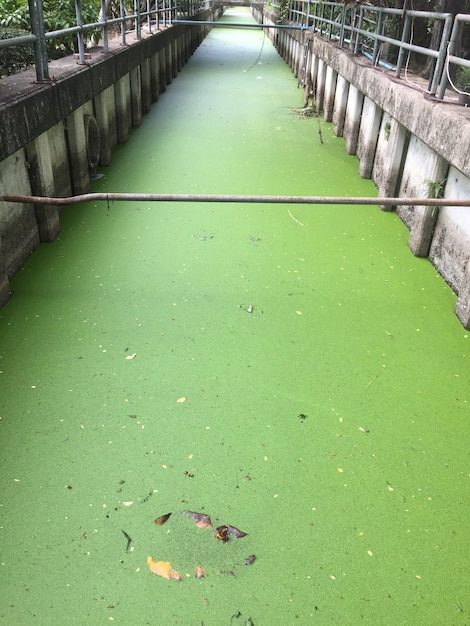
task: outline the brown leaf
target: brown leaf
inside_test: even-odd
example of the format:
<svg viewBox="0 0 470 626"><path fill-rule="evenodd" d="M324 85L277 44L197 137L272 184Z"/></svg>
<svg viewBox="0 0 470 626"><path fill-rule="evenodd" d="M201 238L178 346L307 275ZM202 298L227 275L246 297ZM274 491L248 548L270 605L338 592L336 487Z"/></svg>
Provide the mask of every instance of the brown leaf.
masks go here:
<svg viewBox="0 0 470 626"><path fill-rule="evenodd" d="M190 516L199 528L212 528L211 520L209 516L205 514L188 511L183 511L182 514Z"/></svg>
<svg viewBox="0 0 470 626"><path fill-rule="evenodd" d="M215 537L225 543L229 540L228 532L228 528L226 525L222 525L217 528L215 532Z"/></svg>
<svg viewBox="0 0 470 626"><path fill-rule="evenodd" d="M173 513L169 513L159 517L154 520L155 524L159 525L163 525L169 518L172 514Z"/></svg>
<svg viewBox="0 0 470 626"><path fill-rule="evenodd" d="M196 566L196 578L203 578L206 576L206 572L198 563Z"/></svg>
<svg viewBox="0 0 470 626"><path fill-rule="evenodd" d="M228 534L237 538L241 538L247 536L248 533L243 532L232 526L228 525L226 525L227 531Z"/></svg>

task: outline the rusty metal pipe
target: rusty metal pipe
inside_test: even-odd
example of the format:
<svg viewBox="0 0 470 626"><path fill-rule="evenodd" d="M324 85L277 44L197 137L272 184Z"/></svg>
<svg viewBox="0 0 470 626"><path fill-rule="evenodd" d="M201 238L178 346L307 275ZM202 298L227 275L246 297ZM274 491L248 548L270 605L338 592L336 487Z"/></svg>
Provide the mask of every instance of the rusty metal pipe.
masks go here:
<svg viewBox="0 0 470 626"><path fill-rule="evenodd" d="M272 196L238 195L198 194L179 194L107 193L99 192L59 198L27 195L1 194L0 201L16 203L63 206L95 201L114 202L128 201L137 202L198 202L272 204L351 205L402 206L430 206L434 207L449 206L470 207L470 199L424 198L358 197L312 196Z"/></svg>

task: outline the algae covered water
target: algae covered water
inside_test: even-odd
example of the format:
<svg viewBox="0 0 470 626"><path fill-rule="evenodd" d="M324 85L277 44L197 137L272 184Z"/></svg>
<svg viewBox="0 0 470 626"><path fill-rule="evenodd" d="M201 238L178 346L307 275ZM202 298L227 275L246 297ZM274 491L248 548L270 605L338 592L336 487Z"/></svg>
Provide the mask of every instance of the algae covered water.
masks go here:
<svg viewBox="0 0 470 626"><path fill-rule="evenodd" d="M61 215L62 233L53 244L41 246L13 281L13 298L0 312L1 545L1 624L177 624L196 626L339 624L468 624L469 404L468 336L452 313L456 298L428 262L413 257L407 248L408 232L397 217L372 207L118 203L69 207ZM346 155L343 143L323 121L298 115L304 92L262 32L214 28L176 79L94 185L96 191L245 194L374 195L373 185L357 176L357 160ZM167 579L155 573L155 562L169 563L182 580ZM243 15L234 11L223 18L239 22Z"/></svg>

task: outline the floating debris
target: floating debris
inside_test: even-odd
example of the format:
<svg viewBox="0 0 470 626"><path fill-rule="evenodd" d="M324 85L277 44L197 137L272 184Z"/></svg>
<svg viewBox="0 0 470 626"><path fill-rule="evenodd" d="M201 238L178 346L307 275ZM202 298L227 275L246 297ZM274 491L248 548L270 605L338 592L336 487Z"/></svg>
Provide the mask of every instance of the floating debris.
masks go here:
<svg viewBox="0 0 470 626"><path fill-rule="evenodd" d="M122 530L121 531L127 540L126 552L129 552L130 546L132 542L132 539L126 531Z"/></svg>
<svg viewBox="0 0 470 626"><path fill-rule="evenodd" d="M198 563L196 566L196 578L203 578L206 576L206 572Z"/></svg>
<svg viewBox="0 0 470 626"><path fill-rule="evenodd" d="M215 537L220 540L224 542L228 542L229 539L227 526L223 525L218 527L215 532Z"/></svg>
<svg viewBox="0 0 470 626"><path fill-rule="evenodd" d="M182 515L188 515L196 524L200 528L212 528L212 524L211 520L209 516L205 514L188 511L182 511Z"/></svg>
<svg viewBox="0 0 470 626"><path fill-rule="evenodd" d="M241 531L234 527L229 525L226 525L227 530L228 534L237 538L241 538L247 536L248 533Z"/></svg>
<svg viewBox="0 0 470 626"><path fill-rule="evenodd" d="M263 315L263 310L260 308L252 304L239 304L238 307L244 311L250 314L254 312L259 316Z"/></svg>
<svg viewBox="0 0 470 626"><path fill-rule="evenodd" d="M147 563L151 572L159 576L169 579L177 580L178 581L182 581L181 574L177 571L172 569L170 562L165 562L161 561L157 562L153 561L152 557L150 555L147 559Z"/></svg>
<svg viewBox="0 0 470 626"><path fill-rule="evenodd" d="M247 534L232 526L228 525L221 525L216 529L215 534L216 538L226 543L229 539L229 536L232 536L236 538L241 538L247 536Z"/></svg>
<svg viewBox="0 0 470 626"><path fill-rule="evenodd" d="M253 553L252 555L249 555L244 561L244 562L246 565L250 565L254 563L256 559L256 557Z"/></svg>
<svg viewBox="0 0 470 626"><path fill-rule="evenodd" d="M170 513L163 515L155 519L154 522L157 525L162 525L166 523L166 522L172 514L173 513Z"/></svg>
<svg viewBox="0 0 470 626"><path fill-rule="evenodd" d="M305 226L306 225L301 222L293 215L289 209L288 208L288 213L292 220L301 226Z"/></svg>
<svg viewBox="0 0 470 626"><path fill-rule="evenodd" d="M131 354L126 356L125 358L126 360L130 360L134 359L137 355L137 353L133 353Z"/></svg>
<svg viewBox="0 0 470 626"><path fill-rule="evenodd" d="M199 241L206 241L214 238L214 234L210 233L204 233L197 235L194 234L191 236Z"/></svg>

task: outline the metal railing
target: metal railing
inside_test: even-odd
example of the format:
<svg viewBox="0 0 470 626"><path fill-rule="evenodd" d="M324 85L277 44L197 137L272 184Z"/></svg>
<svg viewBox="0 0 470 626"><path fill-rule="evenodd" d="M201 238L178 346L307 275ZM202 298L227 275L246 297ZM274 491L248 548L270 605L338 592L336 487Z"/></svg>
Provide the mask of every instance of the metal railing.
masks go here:
<svg viewBox="0 0 470 626"><path fill-rule="evenodd" d="M292 0L279 4L279 0L271 0L264 5L278 16L277 22L281 25L290 25L297 29L307 30L335 42L340 47L349 49L352 53L366 55L375 66L380 65L394 72L397 77L406 76L411 55L421 55L427 60L429 77L426 92L442 100L448 85L459 91L452 81L453 66L470 67L470 61L457 55L464 26L470 22L470 16L462 14L454 16L450 14L377 7L358 3L334 2L326 0ZM49 81L46 41L68 35L77 35L78 62L83 65L86 61L85 50L85 37L87 33L100 32L103 43L103 52L108 52L110 32L120 27L121 45L126 45L126 38L132 26L136 40L142 38L142 27L146 28L148 33L171 24L194 16L204 8L222 4L224 0L146 0L146 11L141 11L141 0L134 0L133 13L126 13L124 0L119 1L119 16L108 18L106 14L107 0L101 0L100 18L96 22L83 24L80 0L75 0L76 26L45 33L42 0L28 0L29 4L32 34L0 41L0 48L6 46L33 45L37 82ZM435 31L438 35L433 48L415 42L417 26L424 20L428 31Z"/></svg>
<svg viewBox="0 0 470 626"><path fill-rule="evenodd" d="M85 35L89 33L100 32L103 43L103 52L107 53L109 49L109 38L110 32L115 33L117 25L120 30L121 45L126 45L130 28L134 33L134 37L137 41L142 38L142 24L146 25L148 34L172 24L177 17L190 17L196 15L208 3L204 0L146 0L146 11L141 11L140 0L134 0L133 13L127 13L124 0L119 0L119 16L108 19L106 0L101 0L101 9L98 21L91 23L83 23L81 5L80 0L75 0L76 26L48 32L45 32L42 0L28 0L29 4L30 22L32 34L0 40L0 48L16 46L33 45L37 82L45 82L49 80L47 41L71 35L77 35L78 64L86 64Z"/></svg>
<svg viewBox="0 0 470 626"><path fill-rule="evenodd" d="M100 192L64 197L52 197L9 194L0 194L0 202L4 202L56 206L65 206L97 201L110 202L175 202L191 203L274 204L329 205L348 205L385 206L389 207L400 206L423 206L435 208L449 206L454 206L470 208L470 199L466 198L451 199L447 198L411 198L328 196L285 196L273 195L269 196L249 195L192 194L136 193Z"/></svg>
<svg viewBox="0 0 470 626"><path fill-rule="evenodd" d="M411 54L423 55L427 62L429 75L427 93L442 100L449 82L455 87L449 79L452 72L451 66L470 67L470 61L456 55L464 24L470 22L469 15L406 10L380 7L358 3L334 2L323 0L292 0L287 7L274 0L269 4L270 9L277 14L282 22L300 24L314 33L334 42L340 47L349 49L352 53L366 55L376 67L380 65L394 72L398 78L407 72ZM425 24L425 31L438 33L433 47L415 43L417 27L420 22Z"/></svg>

